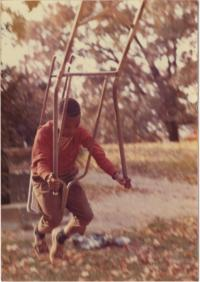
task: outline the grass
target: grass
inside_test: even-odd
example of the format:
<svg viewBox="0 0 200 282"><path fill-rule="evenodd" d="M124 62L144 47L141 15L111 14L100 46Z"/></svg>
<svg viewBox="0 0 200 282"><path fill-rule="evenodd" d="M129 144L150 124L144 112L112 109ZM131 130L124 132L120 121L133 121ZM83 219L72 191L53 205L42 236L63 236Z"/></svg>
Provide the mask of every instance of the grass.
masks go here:
<svg viewBox="0 0 200 282"><path fill-rule="evenodd" d="M195 141L190 142L185 140L185 142L175 143L171 142L159 143L151 143L125 144L125 152L127 164L128 172L132 174L138 174L155 178L166 178L172 181L184 181L193 184L197 184L197 173L198 151L198 143ZM104 145L103 147L107 155L112 161L114 164L120 167L120 157L119 152L118 145L114 144L110 144L108 145ZM79 165L84 166L87 154L84 152L79 159ZM97 165L93 159L90 166L93 168L99 170Z"/></svg>
<svg viewBox="0 0 200 282"><path fill-rule="evenodd" d="M38 261L33 254L30 239L23 238L23 235L19 236L20 231L16 232L6 231L2 232L2 281L31 281L35 280L42 281L120 281L134 280L136 281L147 280L162 281L166 280L170 281L197 280L198 265L197 254L197 218L188 217L180 220L164 221L158 218L140 232L133 229L127 232L115 232L115 235L125 235L131 237L131 244L125 247L108 247L103 249L93 250L84 250L76 249L70 241L66 246L66 260L59 266L51 266L48 261Z"/></svg>
<svg viewBox="0 0 200 282"><path fill-rule="evenodd" d="M121 248L113 247L108 247L104 249L86 251L77 249L69 241L66 245L66 260L58 267L51 266L48 261L40 261L34 256L30 238L27 238L21 230L11 231L2 231L2 281L95 281L125 281L129 280L142 281L177 281L198 280L197 228L197 219L192 217L187 217L179 220L165 221L157 218L143 230L137 231L133 229L129 231L116 231L116 235L128 235L131 239L131 244L126 247ZM198 147L197 142L183 142L179 143L151 143L131 144L125 145L128 171L132 174L138 174L155 178L167 178L171 180L184 181L193 184L197 184L197 153ZM114 145L103 145L108 157L117 165L120 165L118 147L115 143ZM92 184L87 189L91 199L104 197L106 193L111 193L110 187L100 187L101 191L97 195L96 190ZM84 152L79 160L82 167L85 163L86 155ZM113 193L123 193L119 187L113 189ZM96 163L92 161L91 167L98 170Z"/></svg>
<svg viewBox="0 0 200 282"><path fill-rule="evenodd" d="M126 144L124 145L128 171L131 174L138 174L155 178L166 178L170 180L184 181L193 184L197 184L197 173L198 151L198 145L197 141L183 141L178 143L173 142L153 143L148 143ZM5 151L8 153L11 168L29 170L30 164L30 160L31 148L22 149L16 148L11 148ZM118 144L108 144L106 145L102 145L108 157L116 166L120 167L121 165ZM86 151L82 149L78 162L79 166L84 167L86 163L87 155L88 155ZM90 167L97 170L100 170L95 161L92 159Z"/></svg>

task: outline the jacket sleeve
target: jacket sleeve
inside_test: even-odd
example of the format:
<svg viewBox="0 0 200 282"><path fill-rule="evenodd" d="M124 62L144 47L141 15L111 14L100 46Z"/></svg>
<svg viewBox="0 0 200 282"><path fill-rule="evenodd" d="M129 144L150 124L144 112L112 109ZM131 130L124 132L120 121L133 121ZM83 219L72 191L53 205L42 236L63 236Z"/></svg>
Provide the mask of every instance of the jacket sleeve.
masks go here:
<svg viewBox="0 0 200 282"><path fill-rule="evenodd" d="M50 140L50 136L48 136L47 132L45 132L44 128L40 128L37 132L34 142L32 152L32 167L36 167L37 176L38 175L40 176L45 180L48 175L52 172L51 163L51 153Z"/></svg>
<svg viewBox="0 0 200 282"><path fill-rule="evenodd" d="M113 176L118 170L108 158L107 158L105 153L102 147L96 142L93 143L93 139L92 137L86 129L82 128L80 128L80 135L81 145L86 148L88 149L88 150L94 158L100 168L105 171L105 172L111 176Z"/></svg>

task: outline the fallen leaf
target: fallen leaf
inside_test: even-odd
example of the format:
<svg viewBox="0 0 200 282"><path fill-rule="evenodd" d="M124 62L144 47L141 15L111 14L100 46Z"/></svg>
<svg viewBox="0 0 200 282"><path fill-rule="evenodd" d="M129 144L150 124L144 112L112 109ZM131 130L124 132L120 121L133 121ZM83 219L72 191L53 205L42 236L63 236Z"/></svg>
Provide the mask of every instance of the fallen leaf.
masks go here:
<svg viewBox="0 0 200 282"><path fill-rule="evenodd" d="M146 266L144 268L144 272L147 276L150 272L150 269Z"/></svg>
<svg viewBox="0 0 200 282"><path fill-rule="evenodd" d="M23 259L28 263L30 264L35 263L35 260L31 257Z"/></svg>
<svg viewBox="0 0 200 282"><path fill-rule="evenodd" d="M13 265L9 267L9 272L13 274L16 274L17 271L15 266Z"/></svg>
<svg viewBox="0 0 200 282"><path fill-rule="evenodd" d="M81 277L84 277L85 278L89 276L89 272L87 271L82 271L81 273Z"/></svg>
<svg viewBox="0 0 200 282"><path fill-rule="evenodd" d="M145 264L151 263L149 264L153 263L154 259L153 261L153 256L152 251L149 247L145 246L143 248L142 246L138 253L138 256L141 262Z"/></svg>
<svg viewBox="0 0 200 282"><path fill-rule="evenodd" d="M37 269L33 266L31 267L30 268L31 273L32 272L39 273Z"/></svg>
<svg viewBox="0 0 200 282"><path fill-rule="evenodd" d="M114 276L116 277L120 275L120 272L115 270L112 270L110 273Z"/></svg>
<svg viewBox="0 0 200 282"><path fill-rule="evenodd" d="M91 265L87 264L86 263L85 270L87 270L88 271L92 269Z"/></svg>
<svg viewBox="0 0 200 282"><path fill-rule="evenodd" d="M154 239L153 242L153 246L155 247L159 247L160 246L160 242L156 239Z"/></svg>
<svg viewBox="0 0 200 282"><path fill-rule="evenodd" d="M129 264L133 263L137 263L138 261L138 260L137 256L132 256L128 258L126 258L126 262Z"/></svg>
<svg viewBox="0 0 200 282"><path fill-rule="evenodd" d="M11 245L7 245L6 248L7 251L15 251L19 249L19 247L15 244Z"/></svg>

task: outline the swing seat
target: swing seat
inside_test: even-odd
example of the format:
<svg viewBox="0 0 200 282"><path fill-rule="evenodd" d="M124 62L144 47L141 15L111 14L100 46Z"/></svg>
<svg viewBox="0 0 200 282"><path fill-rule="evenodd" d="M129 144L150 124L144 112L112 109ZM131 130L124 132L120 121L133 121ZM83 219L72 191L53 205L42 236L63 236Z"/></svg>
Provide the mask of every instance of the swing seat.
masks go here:
<svg viewBox="0 0 200 282"><path fill-rule="evenodd" d="M42 214L42 212L40 208L36 198L33 192L32 174L31 173L30 177L28 193L27 206L27 212L33 214ZM61 207L64 212L68 196L68 192L70 187L76 180L74 180L70 181L67 185L60 179L59 179L63 187L62 206L63 207Z"/></svg>
<svg viewBox="0 0 200 282"><path fill-rule="evenodd" d="M30 177L28 193L27 208L27 212L34 214L41 214L41 210L37 201L33 192L32 175L31 173Z"/></svg>

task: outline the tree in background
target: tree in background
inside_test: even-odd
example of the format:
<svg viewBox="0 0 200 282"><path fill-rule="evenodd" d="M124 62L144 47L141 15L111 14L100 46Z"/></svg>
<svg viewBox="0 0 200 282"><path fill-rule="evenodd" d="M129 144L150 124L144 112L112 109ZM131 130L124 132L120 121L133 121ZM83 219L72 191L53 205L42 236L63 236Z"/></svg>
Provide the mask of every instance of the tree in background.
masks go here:
<svg viewBox="0 0 200 282"><path fill-rule="evenodd" d="M169 3L169 1L148 1L145 12L140 23L140 28L137 33L136 39L133 43L127 59L119 86L121 95L121 101L123 116L129 117L129 121L124 120L124 134L126 140L133 140L132 136L126 136L127 132L135 132L136 140L155 140L161 138L167 134L170 141L179 141L179 126L184 124L193 124L197 122L196 105L190 102L190 98L187 92L190 87L195 86L197 79L197 6L197 1L173 1ZM97 60L104 64L109 61L118 62L118 58L115 56L112 48L105 48L103 42L109 32L115 46L119 46L120 51L123 47L122 40L125 32L129 29L132 22L133 16L131 12L130 5L124 4L123 8L119 9L119 6L113 5L109 10L110 20L108 20L108 12L102 13L100 17L92 18L99 22L95 30L97 41L91 44L91 50L98 57ZM102 27L100 23L108 22ZM186 48L182 47L186 44Z"/></svg>
<svg viewBox="0 0 200 282"><path fill-rule="evenodd" d="M157 91L159 98L155 103L154 107L159 117L165 126L167 130L170 141L179 141L179 135L178 130L180 124L194 123L196 118L193 111L190 111L191 104L188 100L187 93L184 88L194 84L197 80L197 60L196 51L197 43L196 39L197 21L197 1L175 1L170 3L167 1L153 1L149 8L149 16L145 17L149 19L151 14L153 17L153 22L146 22L144 32L141 32L145 38L151 37L152 32L155 32L156 38L152 43L150 39L145 49L137 37L136 41L139 47L148 64L153 79L152 84L156 83ZM181 51L182 46L186 42L190 44L190 45L186 51L185 48ZM162 63L162 68L159 69L159 63ZM187 73L190 73L190 79L186 79L189 77Z"/></svg>
<svg viewBox="0 0 200 282"><path fill-rule="evenodd" d="M2 94L2 104L1 102L2 110L2 147L17 146L22 147L31 146L33 141L33 137L35 134L38 123L39 116L41 108L41 99L43 95L43 90L42 86L32 82L29 76L19 72L14 68L7 67L1 72L2 78L1 90Z"/></svg>
<svg viewBox="0 0 200 282"><path fill-rule="evenodd" d="M124 132L125 142L155 141L167 138L172 141L179 141L179 126L183 124L196 123L196 104L190 102L187 92L196 82L197 58L196 54L197 18L197 1L169 1L149 0L145 9L136 38L133 42L121 76L119 87L119 100ZM42 6L46 13L41 21L27 20L22 15L17 14L3 5L4 13L9 14L10 20L4 23L4 32L14 34L13 43L29 46L31 51L25 56L18 69L5 68L2 74L4 81L2 101L3 109L8 108L9 101L13 101L12 108L13 114L8 114L4 109L2 113L3 120L7 117L7 124L3 121L2 128L5 144L9 145L22 145L24 141L31 144L37 124L51 59L55 52L57 56L57 70L62 60L63 53L73 22L78 5L78 1L58 2L44 1L49 4L44 6L42 1L26 1L25 4L31 12ZM89 71L95 69L102 70L115 69L120 59L136 9L132 1L96 1L94 2L85 2L79 28L74 43L73 50L77 54L72 65L74 69ZM94 114L98 105L101 79L97 78L81 80L74 78L72 82L72 94L81 101L83 112L83 120L91 129ZM104 106L99 136L106 143L117 141L114 132L115 124L112 100L112 80L110 80ZM188 45L186 49L180 48L184 42ZM20 139L11 137L16 135L17 131ZM25 129L16 129L21 126ZM25 137L22 131L27 133ZM27 122L32 117L31 121Z"/></svg>

